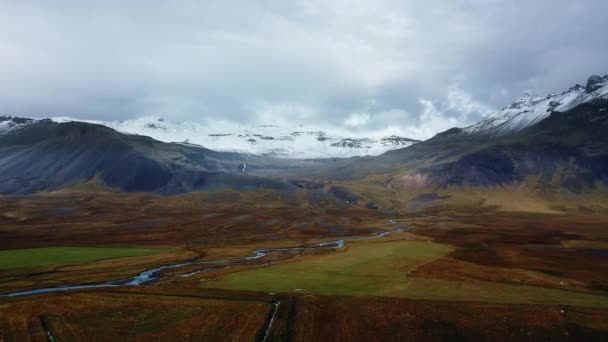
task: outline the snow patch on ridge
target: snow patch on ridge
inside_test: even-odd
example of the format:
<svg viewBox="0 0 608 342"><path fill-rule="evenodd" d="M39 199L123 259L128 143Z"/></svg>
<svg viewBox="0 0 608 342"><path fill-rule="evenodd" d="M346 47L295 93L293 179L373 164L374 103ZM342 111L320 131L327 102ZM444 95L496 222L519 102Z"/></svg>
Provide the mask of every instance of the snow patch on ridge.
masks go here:
<svg viewBox="0 0 608 342"><path fill-rule="evenodd" d="M132 120L107 122L91 120L82 120L66 117L56 117L51 119L57 122L79 121L103 125L123 133L149 136L157 140L165 142L174 142L200 146L217 151L236 152L260 155L268 155L286 158L340 158L370 155L378 155L390 150L409 146L419 141L394 135L381 137L347 137L330 133L301 125L294 127L284 127L273 125L244 125L227 122L222 122L216 125L207 125L191 121L179 122L172 122L157 116L149 116Z"/></svg>
<svg viewBox="0 0 608 342"><path fill-rule="evenodd" d="M12 131L17 130L36 121L37 120L26 118L22 118L10 116L0 116L0 135L8 133Z"/></svg>
<svg viewBox="0 0 608 342"><path fill-rule="evenodd" d="M539 122L550 115L553 111L562 112L567 111L581 104L589 102L597 99L608 98L608 75L602 77L598 76L594 76L590 77L586 87L577 84L561 94L550 94L544 97L540 97L532 94L526 93L521 97L510 105L490 115L485 119L474 125L464 128L463 132L471 134L492 134L501 135L516 132L533 125Z"/></svg>

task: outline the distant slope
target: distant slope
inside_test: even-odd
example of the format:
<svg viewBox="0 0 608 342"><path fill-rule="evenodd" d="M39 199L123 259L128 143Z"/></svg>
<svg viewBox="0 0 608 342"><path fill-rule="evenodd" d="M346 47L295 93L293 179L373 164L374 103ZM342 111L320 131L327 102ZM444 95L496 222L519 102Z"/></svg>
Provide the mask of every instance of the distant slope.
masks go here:
<svg viewBox="0 0 608 342"><path fill-rule="evenodd" d="M289 189L293 187L283 182L256 177L241 173L242 163L247 163L249 156L233 153L221 153L198 147L163 143L147 137L122 134L103 126L79 122L58 123L47 120L41 120L12 130L0 136L0 193L9 194L24 194L57 189L77 182L90 180L97 175L109 186L126 191L145 191L167 194L209 189L227 188L236 189L253 189L261 187L276 189Z"/></svg>

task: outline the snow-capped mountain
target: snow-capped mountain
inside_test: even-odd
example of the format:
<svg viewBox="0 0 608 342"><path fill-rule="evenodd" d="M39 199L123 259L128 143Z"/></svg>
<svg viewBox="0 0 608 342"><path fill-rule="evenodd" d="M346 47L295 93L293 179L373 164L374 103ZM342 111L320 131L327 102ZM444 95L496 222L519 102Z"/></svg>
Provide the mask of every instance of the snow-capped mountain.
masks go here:
<svg viewBox="0 0 608 342"><path fill-rule="evenodd" d="M34 122L37 120L27 118L23 118L10 116L0 116L0 135L4 134L24 126Z"/></svg>
<svg viewBox="0 0 608 342"><path fill-rule="evenodd" d="M387 151L411 145L419 141L394 135L383 137L348 137L329 133L320 130L308 128L302 125L295 127L284 127L271 125L251 126L223 122L217 125L206 125L195 122L174 122L155 116L148 116L133 120L104 122L61 117L51 118L56 122L79 121L100 124L124 133L148 136L163 142L174 142L193 145L199 145L212 150L248 153L258 155L267 155L286 158L338 158L369 155L378 155Z"/></svg>
<svg viewBox="0 0 608 342"><path fill-rule="evenodd" d="M567 111L581 104L592 101L596 99L608 98L608 74L602 77L594 75L588 79L586 86L576 85L561 94L550 94L544 97L540 97L527 93L514 102L510 105L490 115L485 119L478 123L464 129L463 132L467 133L494 134L502 135L516 132L533 125L539 122L548 116L554 111L563 112Z"/></svg>
<svg viewBox="0 0 608 342"><path fill-rule="evenodd" d="M84 120L66 117L57 117L49 119L58 122L78 121L103 125L123 133L147 136L163 142L173 142L190 145L199 145L212 150L227 152L237 152L288 158L339 158L370 155L379 155L388 151L409 146L420 141L396 135L375 137L355 137L299 125L294 127L285 127L272 125L252 126L226 122L209 125L189 121L181 122L172 122L156 116L147 116L135 120L117 121L104 121ZM551 94L541 97L527 93L508 106L490 115L477 124L458 130L460 134L479 134L502 135L516 132L533 125L548 117L553 112L566 112L582 104L599 99L608 99L608 75L602 76L591 76L588 80L586 86L576 85L561 94ZM10 132L37 121L33 119L5 116L0 116L0 135Z"/></svg>
<svg viewBox="0 0 608 342"><path fill-rule="evenodd" d="M160 141L202 146L209 149L220 151L238 152L287 158L339 158L370 155L378 155L390 150L409 146L420 141L395 135L380 137L348 137L337 134L331 134L321 130L311 129L300 125L294 128L269 125L253 126L225 123L218 126L209 126L194 122L172 122L156 116L147 116L135 120L117 121L108 121L84 120L66 117L55 117L50 120L57 122L79 121L103 125L124 133L148 136ZM20 128L37 121L33 119L8 116L0 116L0 135Z"/></svg>

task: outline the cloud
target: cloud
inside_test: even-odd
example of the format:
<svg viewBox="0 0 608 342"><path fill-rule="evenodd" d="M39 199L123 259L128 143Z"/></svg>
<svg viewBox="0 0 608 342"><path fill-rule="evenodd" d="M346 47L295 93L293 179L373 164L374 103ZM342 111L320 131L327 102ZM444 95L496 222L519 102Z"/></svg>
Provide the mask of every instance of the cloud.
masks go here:
<svg viewBox="0 0 608 342"><path fill-rule="evenodd" d="M251 108L251 112L255 117L254 123L265 124L269 124L281 126L287 126L301 124L311 120L314 120L318 115L313 108L309 108L303 105L287 103L276 103L263 102L254 104Z"/></svg>
<svg viewBox="0 0 608 342"><path fill-rule="evenodd" d="M495 110L488 105L475 100L472 95L461 89L459 85L455 84L448 88L446 96L447 104L447 110L457 113L460 121L469 122L469 117L474 115L476 119L479 115L484 116Z"/></svg>
<svg viewBox="0 0 608 342"><path fill-rule="evenodd" d="M406 126L404 129L399 132L402 135L421 140L427 139L438 133L454 127L461 127L467 125L467 121L463 121L461 118L449 115L437 108L434 102L426 99L420 99L419 102L423 107L421 114L421 119L419 124Z"/></svg>
<svg viewBox="0 0 608 342"><path fill-rule="evenodd" d="M431 101L421 99L420 102L424 107L422 114L422 124L414 129L419 132L418 135L419 138L430 136L439 131L444 131L453 127L462 126L464 123L457 118L444 115L439 111Z"/></svg>
<svg viewBox="0 0 608 342"><path fill-rule="evenodd" d="M371 117L369 113L354 113L350 115L349 115L344 122L345 126L354 128L361 127L365 125L369 122Z"/></svg>
<svg viewBox="0 0 608 342"><path fill-rule="evenodd" d="M87 119L117 120L156 114L172 119L206 122L225 120L256 124L279 122L287 124L298 123L360 134L395 131L429 137L450 125L468 125L480 119L489 110L504 106L528 88L540 94L564 90L577 82L582 84L590 73L608 73L608 48L601 33L608 31L608 2L601 0L540 0L532 2L520 0L440 0L428 2L384 0L310 0L246 2L233 0L129 1L110 0L102 2L9 0L0 2L0 113L37 116L74 116Z"/></svg>

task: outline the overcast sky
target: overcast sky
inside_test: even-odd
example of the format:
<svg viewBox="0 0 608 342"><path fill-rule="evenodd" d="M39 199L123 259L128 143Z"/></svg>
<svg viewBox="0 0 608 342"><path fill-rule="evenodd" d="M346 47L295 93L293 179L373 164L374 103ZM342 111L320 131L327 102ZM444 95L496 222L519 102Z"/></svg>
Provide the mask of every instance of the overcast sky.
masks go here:
<svg viewBox="0 0 608 342"><path fill-rule="evenodd" d="M449 128L477 122L484 113L506 106L526 90L543 94L562 91L577 83L584 83L590 74L608 74L608 0L438 0L414 1L358 0L126 1L50 1L2 0L0 4L0 114L35 116L70 116L86 119L119 120L159 114L169 119L211 122L218 119L255 124L304 124L350 131L354 134L395 133L422 139Z"/></svg>

